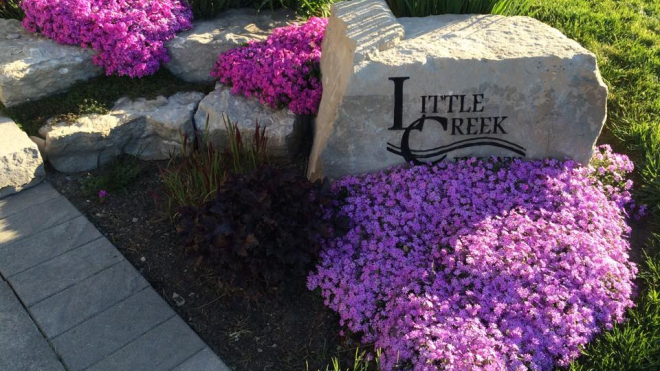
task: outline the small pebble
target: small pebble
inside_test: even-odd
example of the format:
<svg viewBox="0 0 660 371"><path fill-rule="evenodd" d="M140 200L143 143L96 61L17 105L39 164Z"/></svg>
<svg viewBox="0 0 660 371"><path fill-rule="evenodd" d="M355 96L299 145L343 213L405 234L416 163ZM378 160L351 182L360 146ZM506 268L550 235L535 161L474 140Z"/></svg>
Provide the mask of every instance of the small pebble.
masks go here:
<svg viewBox="0 0 660 371"><path fill-rule="evenodd" d="M88 203L92 202L90 200L86 200L87 204Z"/></svg>
<svg viewBox="0 0 660 371"><path fill-rule="evenodd" d="M96 213L97 218L98 217L102 217L103 215L99 213Z"/></svg>
<svg viewBox="0 0 660 371"><path fill-rule="evenodd" d="M133 218L132 221L133 223L137 223L138 222L138 218Z"/></svg>
<svg viewBox="0 0 660 371"><path fill-rule="evenodd" d="M260 348L259 348L256 350L260 353L264 351Z"/></svg>
<svg viewBox="0 0 660 371"><path fill-rule="evenodd" d="M185 299L176 293L173 293L172 298L177 306L180 307L184 305L186 301L185 300Z"/></svg>
<svg viewBox="0 0 660 371"><path fill-rule="evenodd" d="M146 258L145 257L141 257L140 260L140 261L144 263L146 260Z"/></svg>

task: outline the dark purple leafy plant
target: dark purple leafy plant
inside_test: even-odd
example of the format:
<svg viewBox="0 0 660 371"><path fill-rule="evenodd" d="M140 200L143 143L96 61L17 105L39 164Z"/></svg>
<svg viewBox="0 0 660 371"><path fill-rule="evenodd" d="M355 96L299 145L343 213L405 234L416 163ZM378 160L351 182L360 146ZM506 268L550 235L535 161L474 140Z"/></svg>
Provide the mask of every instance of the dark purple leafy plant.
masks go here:
<svg viewBox="0 0 660 371"><path fill-rule="evenodd" d="M316 260L319 248L318 234L327 235L330 222L320 217L323 192L321 182L312 183L292 169L277 169L266 166L244 175L233 174L223 183L214 199L197 208L188 207L180 209L181 217L178 230L185 238L187 251L196 256L201 256L204 263L214 267L219 277L226 280L254 278L273 283L281 281L287 273L304 275Z"/></svg>

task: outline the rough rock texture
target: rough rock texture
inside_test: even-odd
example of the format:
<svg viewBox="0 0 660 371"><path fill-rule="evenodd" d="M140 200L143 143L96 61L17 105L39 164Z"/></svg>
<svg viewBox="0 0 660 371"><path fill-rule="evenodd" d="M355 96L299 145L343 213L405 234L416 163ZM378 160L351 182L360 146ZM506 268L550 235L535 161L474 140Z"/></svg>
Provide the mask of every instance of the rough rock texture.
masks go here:
<svg viewBox="0 0 660 371"><path fill-rule="evenodd" d="M258 12L252 9L233 9L223 13L214 19L194 22L194 28L180 33L167 44L171 60L165 67L178 77L186 81L199 83L215 81L210 74L216 60L221 53L244 44L251 40L265 40L273 28L285 26L295 20L295 13L282 9L273 12L269 11Z"/></svg>
<svg viewBox="0 0 660 371"><path fill-rule="evenodd" d="M77 81L86 80L101 74L102 70L92 63L93 51L73 46L60 45L53 41L37 35L29 33L23 29L19 21L13 20L0 19L0 101L6 106L13 106L29 100L35 100L65 90Z"/></svg>
<svg viewBox="0 0 660 371"><path fill-rule="evenodd" d="M553 28L527 17L504 17L488 15L451 15L395 19L382 0L358 0L334 5L324 41L321 65L324 92L317 120L308 176L314 179L325 175L333 178L372 171L410 162L429 162L471 156L481 157L570 158L582 163L588 162L606 117L607 89L599 73L594 55Z"/></svg>
<svg viewBox="0 0 660 371"><path fill-rule="evenodd" d="M38 132L45 138L45 151L49 161L59 172L70 173L95 169L107 163L122 154L131 154L146 160L161 160L169 158L170 154L181 154L183 134L192 135L194 128L192 120L198 104L205 94L197 92L176 93L168 98L160 96L152 100L141 98L134 101L127 98L120 99L109 113L104 115L94 114L81 117L73 123L59 122L52 121Z"/></svg>
<svg viewBox="0 0 660 371"><path fill-rule="evenodd" d="M195 116L195 125L198 130L206 130L206 124L208 116L208 126L209 138L216 148L223 149L227 147L227 133L223 115L227 116L231 122L237 125L243 137L251 138L254 134L256 122L266 130L268 155L275 158L289 159L296 155L299 147L305 125L304 117L298 117L287 109L275 110L264 105L255 99L250 99L243 96L231 94L231 88L218 83L215 90L208 95L200 102L198 110Z"/></svg>
<svg viewBox="0 0 660 371"><path fill-rule="evenodd" d="M45 172L43 162L36 144L35 145L21 129L11 120L5 117L0 116L0 198L4 197L35 185L42 181L45 177Z"/></svg>

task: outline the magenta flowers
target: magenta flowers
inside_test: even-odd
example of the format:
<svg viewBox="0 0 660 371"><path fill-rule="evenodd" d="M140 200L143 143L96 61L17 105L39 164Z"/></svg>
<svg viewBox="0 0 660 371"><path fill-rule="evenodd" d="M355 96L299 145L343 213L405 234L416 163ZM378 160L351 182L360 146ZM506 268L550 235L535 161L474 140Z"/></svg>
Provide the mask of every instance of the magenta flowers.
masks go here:
<svg viewBox="0 0 660 371"><path fill-rule="evenodd" d="M351 331L364 334L362 340L383 349L383 370L447 371L506 370L551 370L558 365L565 365L578 356L580 348L602 329L622 320L626 309L632 306L633 282L637 268L627 260L629 248L625 206L630 206L629 183L622 181L609 182L632 170L632 164L626 157L612 154L607 146L599 149L599 167L580 167L570 161L551 160L505 164L492 161L482 164L472 160L429 167L398 168L362 177L348 177L332 185L338 201L328 215L343 214L351 218L350 230L345 236L327 239L316 271L309 276L309 289L320 289L327 305L340 314L342 323Z"/></svg>
<svg viewBox="0 0 660 371"><path fill-rule="evenodd" d="M296 114L312 114L317 112L322 93L319 64L321 56L321 45L328 19L312 18L302 25L294 25L275 29L265 42L252 41L246 46L233 49L221 54L210 75L219 79L221 83L231 85L233 93L258 98L263 103L275 108L287 107Z"/></svg>
<svg viewBox="0 0 660 371"><path fill-rule="evenodd" d="M192 13L187 3L177 0L144 1L140 0L22 0L21 5L26 15L22 23L28 31L38 32L62 44L77 45L94 49L97 53L94 58L94 62L105 69L107 75L117 74L140 77L155 73L161 64L170 61L164 43L174 37L177 32L192 27Z"/></svg>

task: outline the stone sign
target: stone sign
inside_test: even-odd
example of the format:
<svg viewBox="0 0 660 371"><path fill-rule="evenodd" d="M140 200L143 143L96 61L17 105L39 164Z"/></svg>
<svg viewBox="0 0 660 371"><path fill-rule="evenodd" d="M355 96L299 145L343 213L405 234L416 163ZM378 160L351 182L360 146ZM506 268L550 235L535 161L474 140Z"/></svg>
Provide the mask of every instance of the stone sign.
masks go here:
<svg viewBox="0 0 660 371"><path fill-rule="evenodd" d="M484 15L447 15L418 18L395 18L383 0L359 0L334 4L324 40L321 64L324 92L316 124L308 176L313 179L328 176L332 178L378 170L404 163L427 163L469 157L540 158L570 158L582 163L588 163L606 117L607 88L599 73L594 55L555 29L531 18Z"/></svg>

